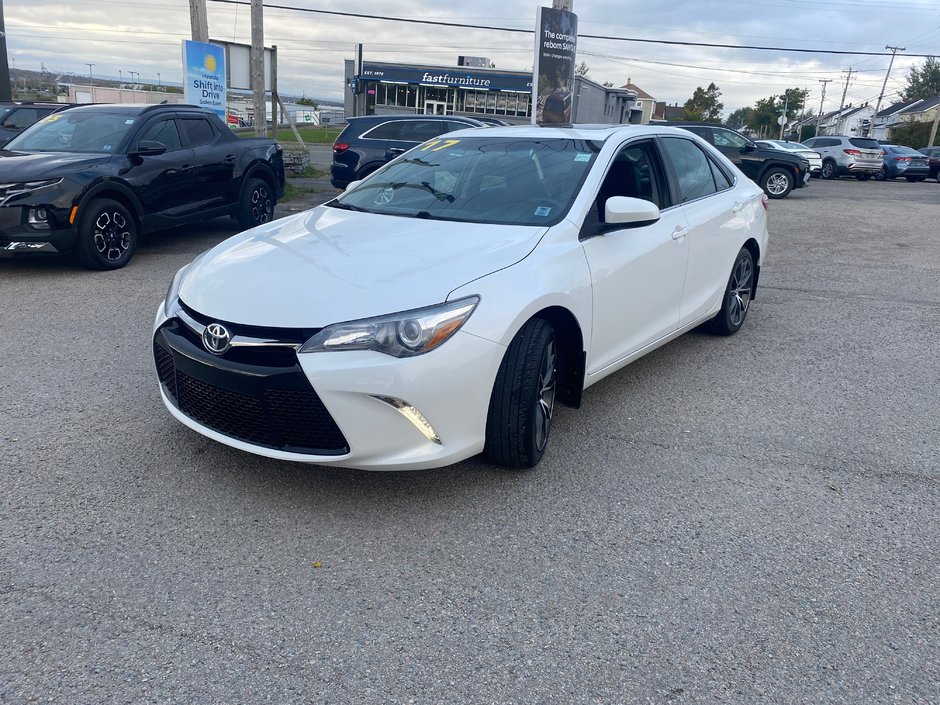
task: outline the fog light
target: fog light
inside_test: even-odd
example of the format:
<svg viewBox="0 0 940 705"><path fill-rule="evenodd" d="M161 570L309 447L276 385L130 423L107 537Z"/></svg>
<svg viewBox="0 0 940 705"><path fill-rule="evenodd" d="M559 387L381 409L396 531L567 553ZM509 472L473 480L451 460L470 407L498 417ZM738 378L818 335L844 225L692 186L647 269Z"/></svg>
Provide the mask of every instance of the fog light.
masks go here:
<svg viewBox="0 0 940 705"><path fill-rule="evenodd" d="M371 395L376 399L385 403L391 406L397 410L410 422L430 441L438 445L442 445L442 442L436 431L422 414L414 407L401 399L379 395Z"/></svg>
<svg viewBox="0 0 940 705"><path fill-rule="evenodd" d="M46 207L35 207L29 209L27 222L33 227L39 229L50 229L50 215Z"/></svg>

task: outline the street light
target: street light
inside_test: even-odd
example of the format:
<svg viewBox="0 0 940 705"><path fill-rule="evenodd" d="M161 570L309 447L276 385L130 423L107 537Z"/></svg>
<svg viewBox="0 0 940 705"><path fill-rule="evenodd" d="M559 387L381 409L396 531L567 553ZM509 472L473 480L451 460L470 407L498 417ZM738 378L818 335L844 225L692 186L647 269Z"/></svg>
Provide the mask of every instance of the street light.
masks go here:
<svg viewBox="0 0 940 705"><path fill-rule="evenodd" d="M158 77L158 91L162 90L162 82L161 75L158 71L157 75Z"/></svg>
<svg viewBox="0 0 940 705"><path fill-rule="evenodd" d="M86 64L89 68L90 84L90 88L91 102L94 103L95 101L94 89L93 78L93 68L95 64L86 62Z"/></svg>

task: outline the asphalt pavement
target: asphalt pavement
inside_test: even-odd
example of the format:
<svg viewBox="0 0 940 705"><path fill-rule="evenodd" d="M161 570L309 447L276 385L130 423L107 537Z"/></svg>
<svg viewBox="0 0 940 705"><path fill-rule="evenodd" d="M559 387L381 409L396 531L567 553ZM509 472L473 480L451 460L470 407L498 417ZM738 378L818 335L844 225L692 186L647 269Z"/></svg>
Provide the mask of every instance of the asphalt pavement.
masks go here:
<svg viewBox="0 0 940 705"><path fill-rule="evenodd" d="M477 458L443 470L389 474L337 470L266 460L210 441L174 421L160 402L150 351L151 321L175 269L234 231L229 220L147 236L131 265L114 273L83 272L67 260L0 261L0 703L125 704L174 703L514 703L807 703L928 705L940 702L940 237L940 184L818 182L770 205L772 242L757 299L740 334L727 339L691 332L588 390L581 410L560 409L545 458L533 473L502 472Z"/></svg>

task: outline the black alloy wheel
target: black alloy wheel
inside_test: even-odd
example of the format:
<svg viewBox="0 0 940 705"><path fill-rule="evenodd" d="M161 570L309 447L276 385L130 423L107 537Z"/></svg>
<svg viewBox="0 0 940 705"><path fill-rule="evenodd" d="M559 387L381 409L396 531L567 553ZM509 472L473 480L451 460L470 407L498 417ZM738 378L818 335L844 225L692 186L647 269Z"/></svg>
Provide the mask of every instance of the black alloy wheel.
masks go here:
<svg viewBox="0 0 940 705"><path fill-rule="evenodd" d="M79 262L86 267L98 270L109 270L121 268L129 262L135 252L138 234L136 221L127 208L119 202L109 199L97 199L80 208L80 216L75 254Z"/></svg>
<svg viewBox="0 0 940 705"><path fill-rule="evenodd" d="M747 248L742 248L735 259L724 296L722 306L718 313L708 324L709 329L715 334L729 336L737 332L742 326L748 313L753 296L755 280L755 266L753 256Z"/></svg>
<svg viewBox="0 0 940 705"><path fill-rule="evenodd" d="M268 223L274 219L274 213L275 199L267 182L261 179L253 178L248 181L244 188L242 201L239 206L238 222L242 228L247 229Z"/></svg>
<svg viewBox="0 0 940 705"><path fill-rule="evenodd" d="M548 444L556 398L558 371L558 351L555 333L550 323L543 319L532 319L525 324L510 344L498 371L491 397L487 421L484 454L495 464L514 469L533 468L541 459Z"/></svg>

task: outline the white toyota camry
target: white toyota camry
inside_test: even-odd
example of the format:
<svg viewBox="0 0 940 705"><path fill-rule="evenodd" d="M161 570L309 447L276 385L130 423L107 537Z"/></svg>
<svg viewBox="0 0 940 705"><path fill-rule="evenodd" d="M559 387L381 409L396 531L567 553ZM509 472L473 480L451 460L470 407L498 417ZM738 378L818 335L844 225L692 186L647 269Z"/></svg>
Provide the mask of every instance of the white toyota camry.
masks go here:
<svg viewBox="0 0 940 705"><path fill-rule="evenodd" d="M741 327L753 301L768 242L765 195L717 151L686 130L653 126L492 127L451 133L418 146L323 206L246 231L207 251L175 275L155 321L153 349L163 402L179 421L206 436L239 449L279 459L376 470L441 467L483 452L493 463L520 469L535 466L546 450L555 403L579 407L584 389L648 352L705 322L716 334L731 335Z"/></svg>

